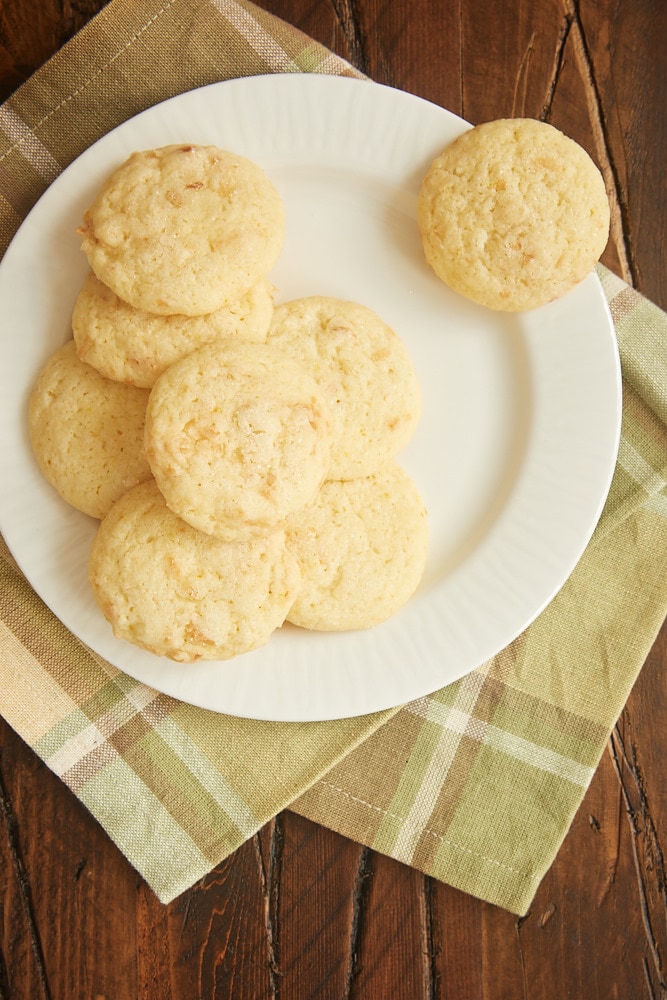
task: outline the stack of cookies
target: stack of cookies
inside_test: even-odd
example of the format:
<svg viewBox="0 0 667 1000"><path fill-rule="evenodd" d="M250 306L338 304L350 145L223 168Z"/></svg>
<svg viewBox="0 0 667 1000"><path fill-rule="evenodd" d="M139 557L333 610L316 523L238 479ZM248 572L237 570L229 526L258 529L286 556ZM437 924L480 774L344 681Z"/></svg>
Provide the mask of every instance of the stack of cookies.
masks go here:
<svg viewBox="0 0 667 1000"><path fill-rule="evenodd" d="M275 305L268 277L283 247L285 220L281 197L259 165L226 150L189 144L135 152L103 185L78 230L91 269L72 311L73 338L45 364L30 400L29 424L33 450L46 477L69 504L101 521L90 555L90 580L96 600L117 636L177 661L230 658L261 645L286 621L311 630L366 629L388 618L409 600L422 577L427 553L426 513L419 492L394 459L413 435L422 407L416 373L400 337L371 310L357 303L316 296ZM417 221L427 262L446 285L490 309L523 311L561 297L589 273L607 243L610 212L602 176L586 151L550 125L529 119L506 119L468 129L433 161L420 186Z"/></svg>
<svg viewBox="0 0 667 1000"><path fill-rule="evenodd" d="M413 434L422 407L415 370L399 337L372 311L354 303L316 296L275 306L267 276L283 247L284 215L280 197L265 173L249 160L211 146L173 145L133 154L106 182L84 217L82 245L91 269L73 309L73 339L53 355L40 373L30 401L29 422L33 450L46 477L69 504L101 521L90 553L90 581L96 601L118 637L180 662L227 659L263 645L284 622L319 630L367 628L389 617L412 596L424 571L427 543L426 513L414 484L393 460Z"/></svg>

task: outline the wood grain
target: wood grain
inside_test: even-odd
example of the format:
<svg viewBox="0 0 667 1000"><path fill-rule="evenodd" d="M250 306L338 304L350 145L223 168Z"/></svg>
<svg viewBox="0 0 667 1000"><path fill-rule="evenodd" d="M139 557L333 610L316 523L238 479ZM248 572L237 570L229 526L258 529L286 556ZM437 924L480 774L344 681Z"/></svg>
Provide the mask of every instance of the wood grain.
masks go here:
<svg viewBox="0 0 667 1000"><path fill-rule="evenodd" d="M0 1000L258 1000L446 1000L550 1000L567 997L599 1000L667 997L667 881L665 874L667 725L667 628L663 628L624 710L578 814L526 917L522 920L454 890L292 814L282 814L195 887L168 906L162 906L85 809L0 719ZM430 99L474 122L521 113L553 122L586 146L603 170L613 204L613 232L604 262L666 308L665 255L667 240L664 168L667 146L664 100L667 89L667 5L660 0L546 0L538 5L509 0L280 0L259 0L262 7L281 16L348 59L372 78ZM5 98L102 6L101 0L0 0L0 96Z"/></svg>

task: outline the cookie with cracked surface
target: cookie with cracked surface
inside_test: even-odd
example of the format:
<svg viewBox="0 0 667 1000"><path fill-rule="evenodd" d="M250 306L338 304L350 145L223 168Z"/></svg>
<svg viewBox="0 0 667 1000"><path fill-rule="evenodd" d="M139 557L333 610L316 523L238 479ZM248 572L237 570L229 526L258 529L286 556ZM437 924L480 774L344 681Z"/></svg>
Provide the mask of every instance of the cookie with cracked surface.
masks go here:
<svg viewBox="0 0 667 1000"><path fill-rule="evenodd" d="M273 288L266 279L262 279L239 300L213 312L199 316L160 315L135 308L122 300L91 272L87 277L75 302L72 319L73 334L79 357L109 378L144 388L151 388L159 375L169 366L191 351L206 343L223 338L261 342L265 341L273 310Z"/></svg>
<svg viewBox="0 0 667 1000"><path fill-rule="evenodd" d="M425 568L428 544L427 513L416 485L400 466L391 464L372 476L353 480L325 482L314 501L287 523L287 544L300 566L302 584L287 617L291 623L308 629L323 630L365 629L385 621L405 605L417 589Z"/></svg>
<svg viewBox="0 0 667 1000"><path fill-rule="evenodd" d="M168 508L154 481L137 486L118 501L102 521L94 539L89 560L89 577L94 597L117 638L124 639L159 656L186 663L202 660L226 660L264 645L277 627L281 626L298 590L300 574L294 557L286 550L284 532L280 531L261 537L230 543L197 532Z"/></svg>
<svg viewBox="0 0 667 1000"><path fill-rule="evenodd" d="M145 440L146 454L156 480L172 510L198 530L227 539L273 531L289 514L311 501L330 467L331 425L327 405L313 378L297 363L272 346L261 344L216 342L189 354L162 373L151 390L147 410Z"/></svg>
<svg viewBox="0 0 667 1000"><path fill-rule="evenodd" d="M418 377L406 347L396 332L371 309L359 303L324 296L312 296L281 303L275 307L267 342L298 362L313 376L327 400L332 417L334 437L328 479L350 479L373 474L396 456L412 437L421 414L422 402Z"/></svg>
<svg viewBox="0 0 667 1000"><path fill-rule="evenodd" d="M590 156L580 145L549 124L531 119L498 119L467 130L442 151L430 166L422 182L418 199L418 224L426 260L443 282L469 299L495 310L518 311L530 310L564 295L591 272L608 242L610 210L602 174Z"/></svg>
<svg viewBox="0 0 667 1000"><path fill-rule="evenodd" d="M77 357L74 342L70 340L49 358L39 374L29 400L28 423L32 448L45 477L69 505L95 518L102 518L121 495L137 484L152 477L143 449L144 426L149 391L109 380Z"/></svg>
<svg viewBox="0 0 667 1000"><path fill-rule="evenodd" d="M279 193L263 169L251 160L215 146L176 144L135 152L110 175L85 213L80 231L83 250L94 273L123 300L140 309L161 314L205 315L239 299L272 269L279 256L284 240L284 209Z"/></svg>

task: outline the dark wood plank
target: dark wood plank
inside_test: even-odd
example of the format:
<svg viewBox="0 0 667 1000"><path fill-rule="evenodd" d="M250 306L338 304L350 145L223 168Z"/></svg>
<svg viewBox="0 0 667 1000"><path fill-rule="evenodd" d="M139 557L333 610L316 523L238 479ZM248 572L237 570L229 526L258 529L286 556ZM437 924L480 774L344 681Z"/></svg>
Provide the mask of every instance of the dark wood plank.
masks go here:
<svg viewBox="0 0 667 1000"><path fill-rule="evenodd" d="M436 969L433 949L432 908L430 881L417 871L396 863L381 855L367 852L365 864L368 879L359 930L358 961L353 996L361 998L374 996L427 997L436 995Z"/></svg>
<svg viewBox="0 0 667 1000"><path fill-rule="evenodd" d="M135 907L138 877L85 808L0 718L0 767L2 806L3 906L2 950L7 994L13 1000L48 1000L76 996L134 995L136 982Z"/></svg>
<svg viewBox="0 0 667 1000"><path fill-rule="evenodd" d="M146 940L140 981L146 997L163 996L176 999L183 997L237 997L241 1000L272 996L271 984L274 977L267 935L267 884L266 863L257 839L251 839L191 890L163 909L151 898L146 897L146 913L166 926L162 937L163 947L152 970L153 959L149 953L155 942L144 923L144 915L139 913L140 929ZM166 922L161 916L160 909L166 910ZM169 979L171 992L166 992Z"/></svg>
<svg viewBox="0 0 667 1000"><path fill-rule="evenodd" d="M359 846L292 814L280 816L281 835L279 861L275 866L272 882L271 931L276 978L274 987L281 1000L325 1000L328 996L345 997L355 973L359 912L364 895L363 849Z"/></svg>
<svg viewBox="0 0 667 1000"><path fill-rule="evenodd" d="M580 5L581 31L589 53L593 85L599 109L600 129L608 151L618 197L627 253L628 269L633 284L663 307L667 307L667 294L664 272L664 255L655 252L667 242L667 212L665 208L664 151L667 144L667 123L663 114L667 89L667 6L658 0L643 0L630 4L618 4L607 0L600 4L589 2Z"/></svg>
<svg viewBox="0 0 667 1000"><path fill-rule="evenodd" d="M4 100L59 48L104 7L109 0L23 0L18 3L0 2L0 101Z"/></svg>

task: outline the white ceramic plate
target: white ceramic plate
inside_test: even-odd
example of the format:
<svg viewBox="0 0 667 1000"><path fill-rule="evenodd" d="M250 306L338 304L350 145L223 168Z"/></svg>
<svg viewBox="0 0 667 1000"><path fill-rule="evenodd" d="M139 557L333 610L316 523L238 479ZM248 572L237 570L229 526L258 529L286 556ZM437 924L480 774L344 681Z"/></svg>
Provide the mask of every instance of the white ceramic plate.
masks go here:
<svg viewBox="0 0 667 1000"><path fill-rule="evenodd" d="M228 714L272 720L319 720L364 714L415 699L461 677L504 647L537 616L572 572L595 526L610 485L619 439L621 395L617 344L598 278L591 276L561 300L527 314L510 316L479 308L450 292L425 265L416 226L416 199L421 179L433 157L468 125L460 119L414 96L364 81L309 75L281 75L224 82L179 96L128 121L91 147L54 182L23 224L0 266L0 300L2 364L0 395L0 526L6 541L33 587L66 626L100 655L139 680L187 702ZM35 375L51 353L69 337L72 306L87 269L75 228L102 179L135 149L183 141L217 144L251 157L265 169L283 195L287 218L286 245L273 277L279 301L311 294L339 296L367 304L396 329L408 346L420 377L425 403L421 427L400 460L421 488L431 518L430 556L421 588L397 616L372 630L339 634L310 633L286 626L261 649L229 662L181 666L116 640L93 601L87 583L87 558L96 523L66 506L43 479L31 454L26 427L26 403Z"/></svg>

